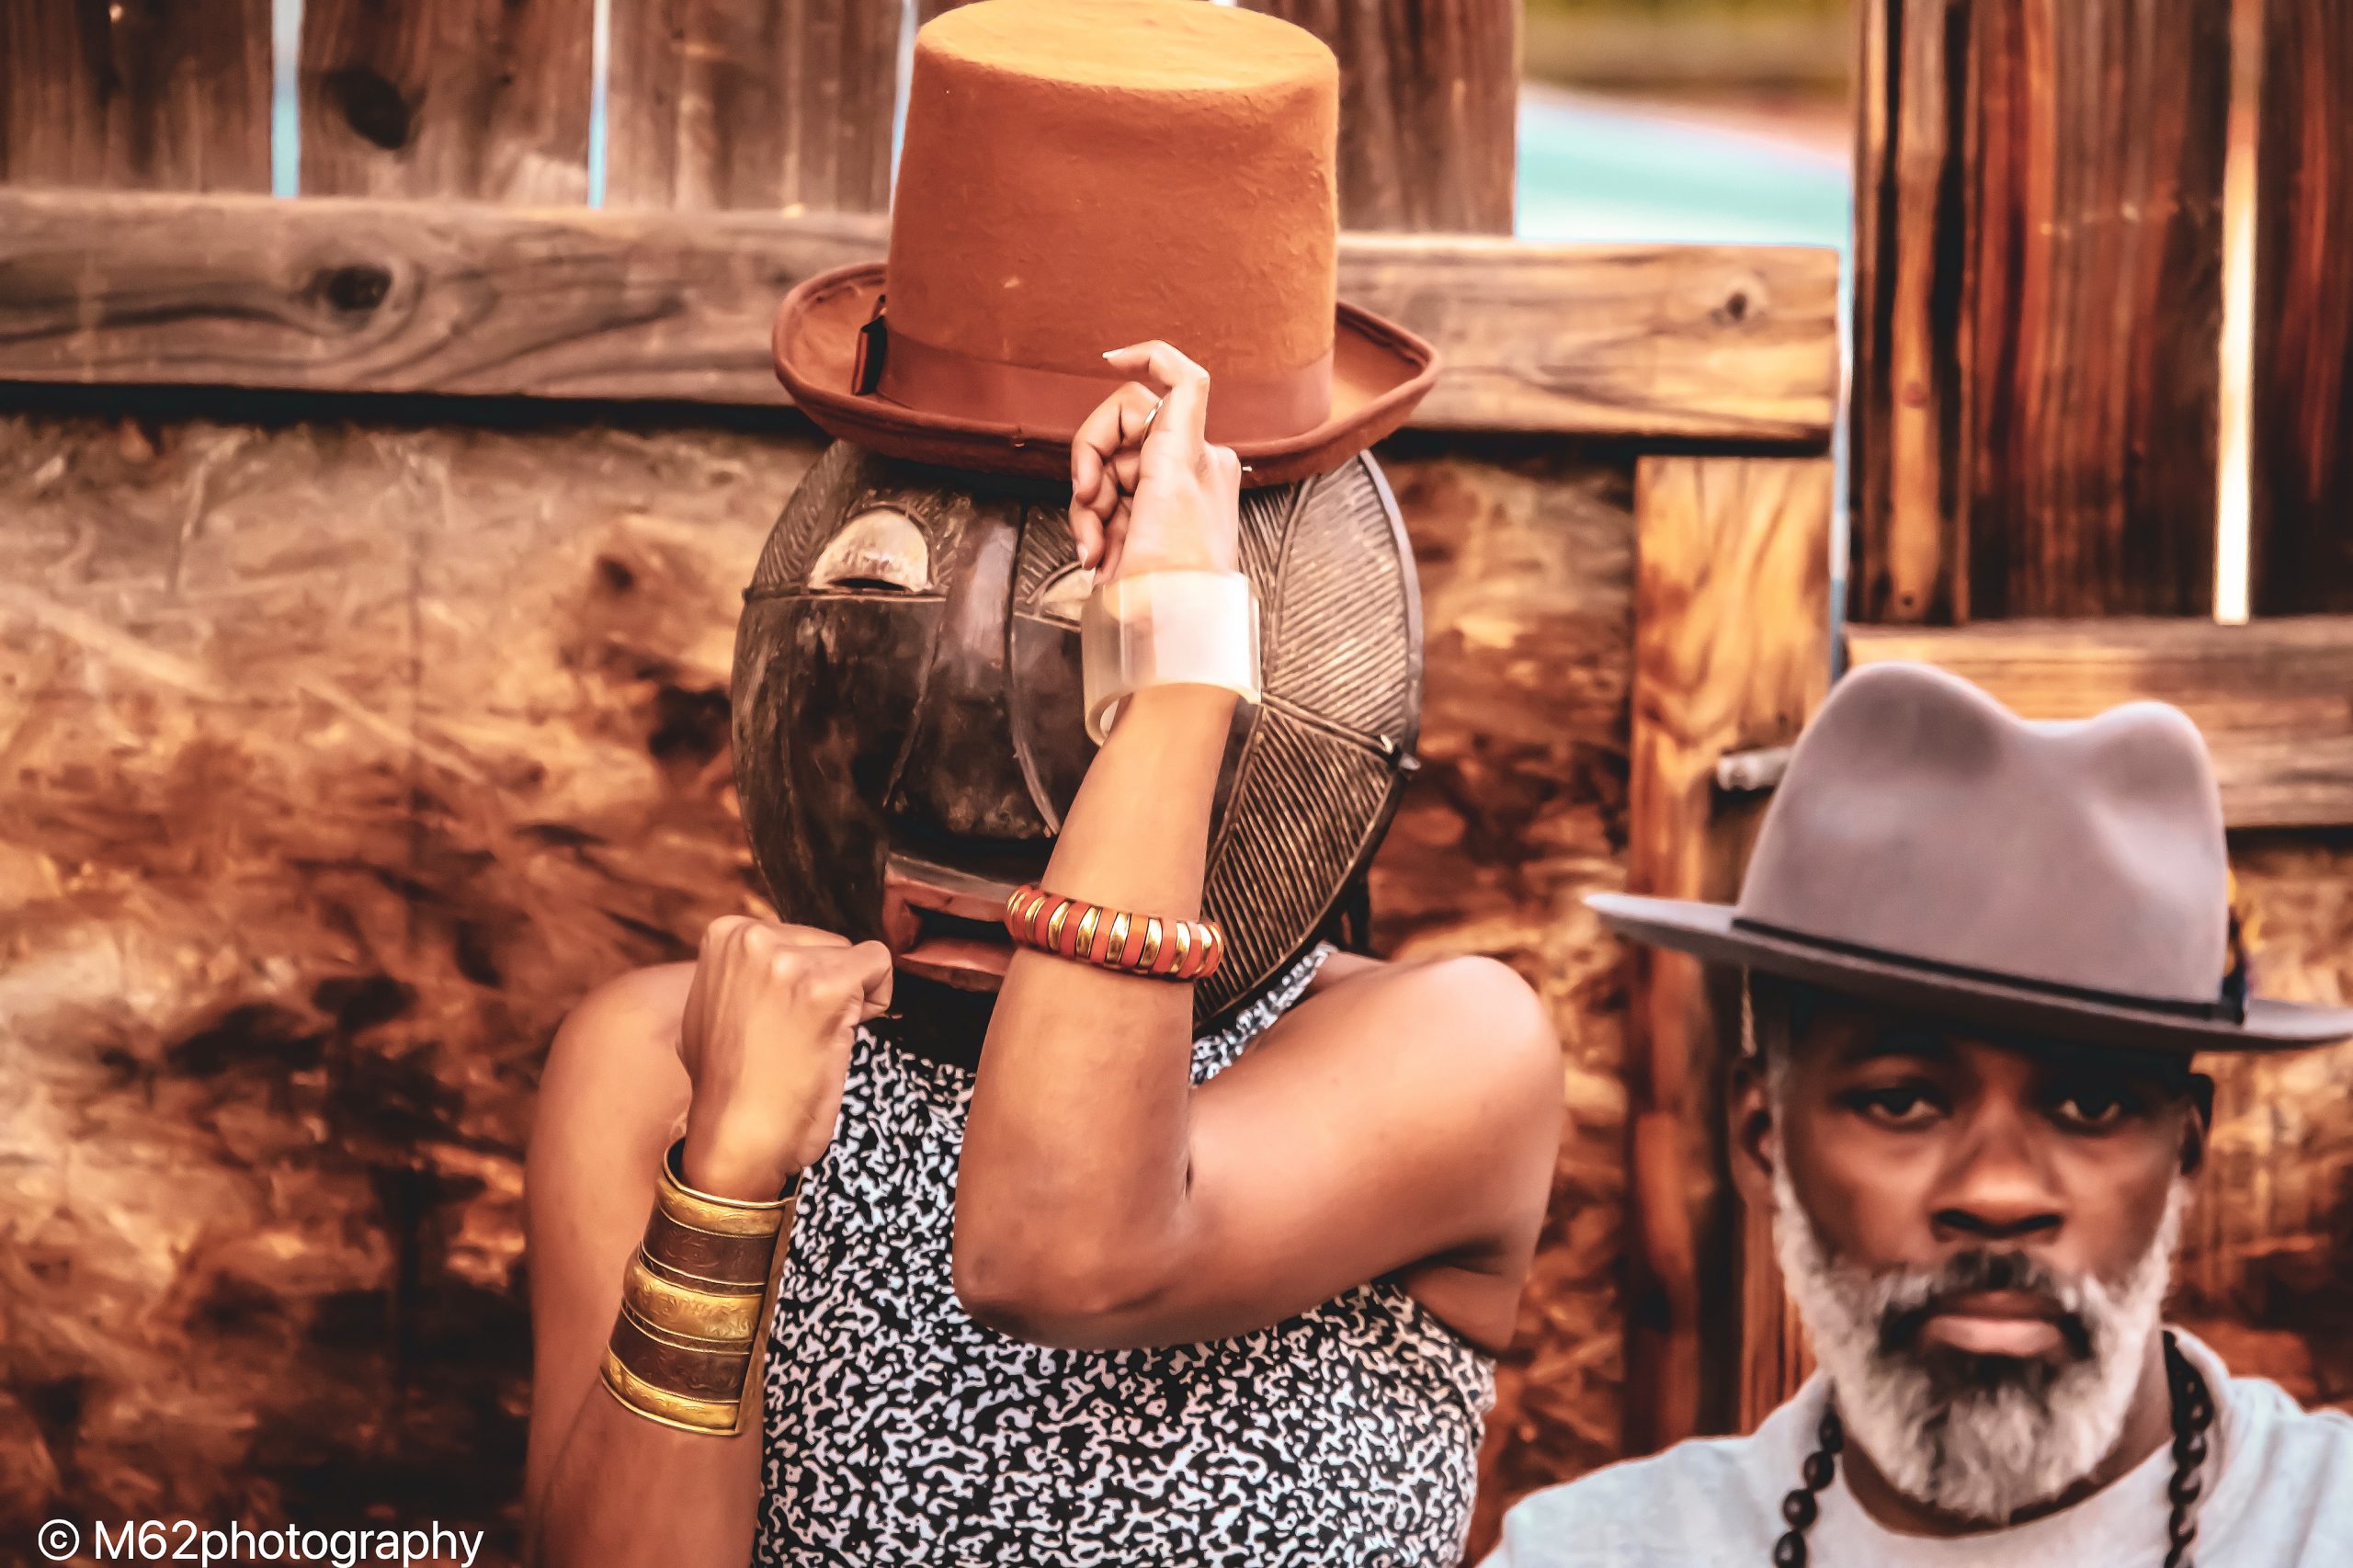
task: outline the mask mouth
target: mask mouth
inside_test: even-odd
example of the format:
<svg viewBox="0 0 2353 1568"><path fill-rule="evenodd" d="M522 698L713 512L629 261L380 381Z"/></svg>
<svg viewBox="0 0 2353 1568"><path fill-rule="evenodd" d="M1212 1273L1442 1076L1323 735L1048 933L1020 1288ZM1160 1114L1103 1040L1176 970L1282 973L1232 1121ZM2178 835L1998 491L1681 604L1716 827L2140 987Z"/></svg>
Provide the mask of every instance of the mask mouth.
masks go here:
<svg viewBox="0 0 2353 1568"><path fill-rule="evenodd" d="M881 920L883 938L900 970L962 991L993 993L999 988L1014 951L1003 924L1005 905L1018 884L894 850L885 856Z"/></svg>

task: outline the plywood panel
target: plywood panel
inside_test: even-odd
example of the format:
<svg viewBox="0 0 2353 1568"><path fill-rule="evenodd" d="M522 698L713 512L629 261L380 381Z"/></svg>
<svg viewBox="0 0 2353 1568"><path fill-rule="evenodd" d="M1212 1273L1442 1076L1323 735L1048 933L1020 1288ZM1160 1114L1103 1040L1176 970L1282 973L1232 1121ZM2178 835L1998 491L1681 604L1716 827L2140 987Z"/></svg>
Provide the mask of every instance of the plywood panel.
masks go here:
<svg viewBox="0 0 2353 1568"><path fill-rule="evenodd" d="M0 8L0 184L199 191L267 191L270 187L271 27L269 0L11 0Z"/></svg>
<svg viewBox="0 0 2353 1568"><path fill-rule="evenodd" d="M304 194L464 199L481 201L572 204L586 200L594 0L304 0L300 58L301 188Z"/></svg>
<svg viewBox="0 0 2353 1568"><path fill-rule="evenodd" d="M682 431L506 431L6 417L0 425L0 1017L1 1300L0 1519L166 1517L353 1526L374 1517L491 1527L490 1562L512 1562L529 1362L520 1276L520 1156L540 1058L564 1007L620 969L686 954L702 922L751 898L729 784L724 710L735 596L813 442Z"/></svg>
<svg viewBox="0 0 2353 1568"><path fill-rule="evenodd" d="M608 111L606 205L623 208L883 210L889 208L892 134L901 28L900 0L613 0Z"/></svg>
<svg viewBox="0 0 2353 1568"><path fill-rule="evenodd" d="M1498 1403L1489 1422L1470 1553L1475 1561L1492 1544L1502 1510L1520 1494L1619 1457L1624 1420L1620 1289L1625 1219L1624 974L1617 946L1581 901L1585 892L1622 887L1633 554L1631 473L1622 464L1566 452L1545 456L1458 451L1417 437L1393 446L1383 459L1414 540L1422 585L1427 656L1421 772L1410 788L1370 877L1376 947L1405 958L1485 951L1509 960L1545 997L1563 1042L1567 1124L1545 1231L1523 1301L1516 1341L1497 1369Z"/></svg>

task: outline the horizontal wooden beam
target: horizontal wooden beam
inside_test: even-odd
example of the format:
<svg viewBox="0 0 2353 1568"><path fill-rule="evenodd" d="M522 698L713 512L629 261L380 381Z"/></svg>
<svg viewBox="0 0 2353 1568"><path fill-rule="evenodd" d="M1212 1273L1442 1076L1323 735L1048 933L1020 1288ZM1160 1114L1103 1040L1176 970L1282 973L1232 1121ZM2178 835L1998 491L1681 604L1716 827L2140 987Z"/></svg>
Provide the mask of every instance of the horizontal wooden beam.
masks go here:
<svg viewBox="0 0 2353 1568"><path fill-rule="evenodd" d="M1939 665L1978 684L2023 717L2037 719L2078 719L2124 702L2153 698L2183 709L2205 734L2215 765L2227 820L2234 827L2353 825L2353 616L2276 619L2231 627L2188 618L1992 621L1949 630L1852 625L1846 637L1850 665L1907 658Z"/></svg>
<svg viewBox="0 0 2353 1568"><path fill-rule="evenodd" d="M236 385L290 389L697 401L784 405L766 347L775 304L793 283L824 267L881 254L886 234L880 217L509 208L359 199L200 197L0 189L0 381ZM1529 245L1480 236L1347 236L1341 256L1343 295L1410 325L1438 344L1448 369L1415 420L1426 427L1822 446L1828 439L1836 392L1836 254L1802 247Z"/></svg>

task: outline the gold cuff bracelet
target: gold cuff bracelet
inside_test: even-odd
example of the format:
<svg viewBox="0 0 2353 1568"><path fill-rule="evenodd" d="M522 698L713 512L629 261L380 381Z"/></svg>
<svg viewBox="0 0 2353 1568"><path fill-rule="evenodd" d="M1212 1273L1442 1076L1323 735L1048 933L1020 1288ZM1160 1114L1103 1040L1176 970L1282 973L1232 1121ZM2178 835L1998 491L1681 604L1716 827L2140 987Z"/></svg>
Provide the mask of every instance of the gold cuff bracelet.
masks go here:
<svg viewBox="0 0 2353 1568"><path fill-rule="evenodd" d="M686 1185L681 1175L682 1138L666 1150L644 1236L624 1274L621 1306L603 1360L600 1380L620 1404L639 1415L682 1430L733 1436L756 1421L762 1400L759 1366L798 1200L800 1177L778 1199L755 1203L700 1192Z"/></svg>

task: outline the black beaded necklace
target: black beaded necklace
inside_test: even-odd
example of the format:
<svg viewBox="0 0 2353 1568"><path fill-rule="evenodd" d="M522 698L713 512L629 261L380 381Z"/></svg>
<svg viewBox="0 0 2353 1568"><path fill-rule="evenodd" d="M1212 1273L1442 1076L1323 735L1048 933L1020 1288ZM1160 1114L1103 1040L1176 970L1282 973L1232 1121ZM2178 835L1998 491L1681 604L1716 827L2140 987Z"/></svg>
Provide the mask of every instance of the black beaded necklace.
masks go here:
<svg viewBox="0 0 2353 1568"><path fill-rule="evenodd" d="M2171 1396L2173 1472L2169 1484L2168 1550L2163 1568L2192 1568L2189 1552L2196 1532L2195 1506L2203 1487L2199 1475L2208 1452L2207 1433L2214 1415L2211 1395L2203 1376L2182 1353L2172 1330L2163 1332L2164 1353ZM1789 1528L1777 1540L1770 1558L1776 1568L1807 1568L1809 1548L1804 1535L1819 1516L1818 1494L1831 1483L1844 1440L1843 1426L1834 1405L1826 1405L1817 1433L1817 1446L1803 1461L1801 1486L1786 1494L1780 1510Z"/></svg>

